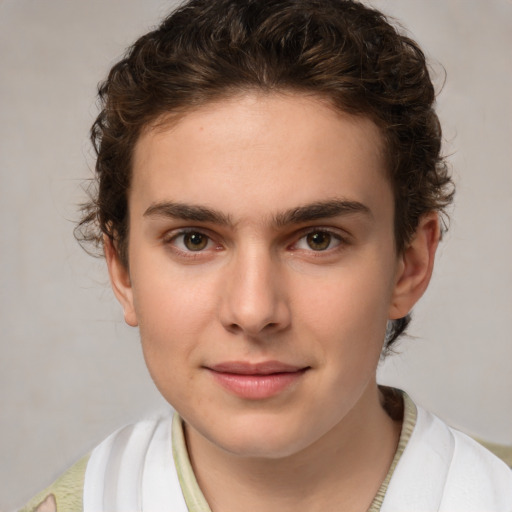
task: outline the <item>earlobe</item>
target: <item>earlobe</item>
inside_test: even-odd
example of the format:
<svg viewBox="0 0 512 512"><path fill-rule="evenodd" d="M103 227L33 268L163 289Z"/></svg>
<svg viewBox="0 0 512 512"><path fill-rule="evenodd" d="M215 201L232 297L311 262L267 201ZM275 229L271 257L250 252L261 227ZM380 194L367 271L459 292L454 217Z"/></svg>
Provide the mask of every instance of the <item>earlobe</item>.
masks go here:
<svg viewBox="0 0 512 512"><path fill-rule="evenodd" d="M129 272L127 267L121 260L114 243L111 238L105 235L104 238L104 251L109 273L110 280L113 292L123 308L125 321L129 325L133 327L138 325L137 317L134 306L133 293Z"/></svg>
<svg viewBox="0 0 512 512"><path fill-rule="evenodd" d="M440 238L440 228L439 217L436 212L430 212L421 218L413 238L401 254L397 272L396 281L389 314L389 319L397 319L406 316L426 290L431 279L436 251Z"/></svg>

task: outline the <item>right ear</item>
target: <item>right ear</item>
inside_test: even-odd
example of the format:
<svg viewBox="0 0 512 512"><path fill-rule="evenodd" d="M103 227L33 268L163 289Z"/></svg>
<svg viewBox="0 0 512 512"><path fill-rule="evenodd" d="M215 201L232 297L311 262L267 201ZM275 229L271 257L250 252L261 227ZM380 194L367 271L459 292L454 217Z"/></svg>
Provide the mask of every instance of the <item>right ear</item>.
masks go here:
<svg viewBox="0 0 512 512"><path fill-rule="evenodd" d="M107 263L110 280L113 291L118 300L123 308L125 321L129 325L134 327L138 325L137 317L134 306L133 291L128 268L121 260L118 252L112 239L105 235L103 241L105 258Z"/></svg>

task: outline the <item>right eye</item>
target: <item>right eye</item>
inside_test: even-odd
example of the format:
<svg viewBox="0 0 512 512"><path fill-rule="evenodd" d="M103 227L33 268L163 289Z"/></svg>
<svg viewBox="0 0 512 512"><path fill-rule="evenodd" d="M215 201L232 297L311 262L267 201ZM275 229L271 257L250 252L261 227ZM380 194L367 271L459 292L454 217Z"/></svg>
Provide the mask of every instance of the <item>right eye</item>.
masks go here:
<svg viewBox="0 0 512 512"><path fill-rule="evenodd" d="M207 249L211 249L214 244L212 240L204 233L197 231L183 231L172 236L168 243L172 245L177 249L184 252L199 252Z"/></svg>

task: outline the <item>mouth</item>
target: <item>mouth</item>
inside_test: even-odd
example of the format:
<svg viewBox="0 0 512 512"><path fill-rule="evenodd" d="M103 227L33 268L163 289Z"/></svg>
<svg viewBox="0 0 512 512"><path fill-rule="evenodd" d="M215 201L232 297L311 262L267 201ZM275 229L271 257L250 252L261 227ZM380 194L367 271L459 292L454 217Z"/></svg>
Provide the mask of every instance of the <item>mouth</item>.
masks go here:
<svg viewBox="0 0 512 512"><path fill-rule="evenodd" d="M261 400L273 397L289 389L300 382L304 375L310 368L291 365L277 361L267 361L254 364L240 361L227 362L205 367L211 374L214 380L230 393L242 398L250 400Z"/></svg>

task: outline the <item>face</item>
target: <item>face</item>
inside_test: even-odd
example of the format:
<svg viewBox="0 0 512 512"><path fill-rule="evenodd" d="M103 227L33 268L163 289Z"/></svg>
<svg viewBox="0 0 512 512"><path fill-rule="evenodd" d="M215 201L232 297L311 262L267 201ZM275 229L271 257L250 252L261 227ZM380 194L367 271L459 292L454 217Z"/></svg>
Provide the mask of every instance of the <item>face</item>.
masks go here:
<svg viewBox="0 0 512 512"><path fill-rule="evenodd" d="M395 254L393 232L393 195L386 175L379 131L371 121L337 113L321 100L304 96L284 95L248 95L212 104L186 115L176 124L145 130L135 148L132 185L129 196L129 273L114 256L109 259L113 283L129 324L139 326L146 364L159 390L184 418L190 431L220 448L239 455L271 457L288 456L318 441L360 406L369 389L375 389L375 374L388 319L406 314L397 305L405 263Z"/></svg>

